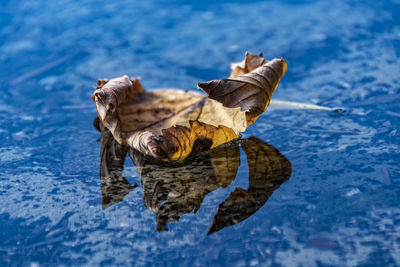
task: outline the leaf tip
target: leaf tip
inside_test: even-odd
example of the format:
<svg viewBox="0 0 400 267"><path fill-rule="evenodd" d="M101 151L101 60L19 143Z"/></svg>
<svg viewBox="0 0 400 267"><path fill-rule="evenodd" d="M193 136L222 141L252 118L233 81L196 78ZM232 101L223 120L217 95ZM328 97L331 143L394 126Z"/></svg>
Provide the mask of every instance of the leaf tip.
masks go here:
<svg viewBox="0 0 400 267"><path fill-rule="evenodd" d="M281 60L282 68L282 75L286 72L287 68L287 64L286 60L282 57L279 59Z"/></svg>
<svg viewBox="0 0 400 267"><path fill-rule="evenodd" d="M198 82L197 87L202 90L208 94L210 93L210 89L209 84L210 86L211 81L207 82Z"/></svg>

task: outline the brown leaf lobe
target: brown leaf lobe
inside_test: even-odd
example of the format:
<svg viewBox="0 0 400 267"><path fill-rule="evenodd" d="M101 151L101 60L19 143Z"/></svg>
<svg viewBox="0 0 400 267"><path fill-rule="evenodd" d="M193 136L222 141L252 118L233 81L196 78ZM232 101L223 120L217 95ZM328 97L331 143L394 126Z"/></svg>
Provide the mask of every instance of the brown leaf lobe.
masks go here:
<svg viewBox="0 0 400 267"><path fill-rule="evenodd" d="M254 67L263 62L265 62L263 65L259 66L247 73L236 76L233 73L234 78L213 80L208 82L200 83L199 82L198 87L207 93L209 97L222 103L225 107L232 108L240 107L241 111L247 112L248 122L257 117L266 110L270 102L271 96L276 89L287 68L286 61L282 58L269 61L263 60L259 57L256 57L255 63L242 66L236 66L236 69L239 68L241 73ZM245 61L247 60L251 62L247 53Z"/></svg>

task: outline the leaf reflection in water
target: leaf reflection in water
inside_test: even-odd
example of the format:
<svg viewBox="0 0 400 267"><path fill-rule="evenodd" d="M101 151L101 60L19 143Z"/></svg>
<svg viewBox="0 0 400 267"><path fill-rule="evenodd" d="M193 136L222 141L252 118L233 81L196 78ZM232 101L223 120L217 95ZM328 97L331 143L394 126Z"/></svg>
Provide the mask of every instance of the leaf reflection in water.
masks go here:
<svg viewBox="0 0 400 267"><path fill-rule="evenodd" d="M166 162L144 155L138 151L120 144L113 138L111 133L100 124L101 136L101 159L100 168L102 203L102 208L105 209L123 200L122 199L138 185L132 185L122 176L125 157L128 153L141 175L141 183L143 190L143 204L157 215L157 231L167 231L167 223L179 221L180 217L188 213L198 211L205 196L219 188L225 188L235 180L240 163L240 146L246 155L249 171L249 189L236 188L219 207L208 233L209 234L216 232L224 228L238 223L248 218L264 205L273 192L291 176L291 163L274 147L255 137L242 140L237 140L177 162Z"/></svg>

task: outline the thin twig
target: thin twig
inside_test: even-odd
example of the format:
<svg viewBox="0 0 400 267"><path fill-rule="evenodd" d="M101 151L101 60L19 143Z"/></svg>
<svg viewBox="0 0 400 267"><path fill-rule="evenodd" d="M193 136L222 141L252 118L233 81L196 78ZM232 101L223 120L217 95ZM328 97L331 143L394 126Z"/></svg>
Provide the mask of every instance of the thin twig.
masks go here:
<svg viewBox="0 0 400 267"><path fill-rule="evenodd" d="M304 103L287 101L277 100L271 100L269 108L280 109L303 109L322 110L333 111L336 109L332 108L318 105Z"/></svg>

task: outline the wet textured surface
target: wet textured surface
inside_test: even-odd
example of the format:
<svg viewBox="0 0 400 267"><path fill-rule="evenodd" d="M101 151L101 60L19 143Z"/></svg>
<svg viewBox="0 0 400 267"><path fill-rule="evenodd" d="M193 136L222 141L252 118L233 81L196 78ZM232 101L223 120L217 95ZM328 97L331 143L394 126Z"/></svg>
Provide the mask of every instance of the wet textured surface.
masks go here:
<svg viewBox="0 0 400 267"><path fill-rule="evenodd" d="M400 1L256 1L247 3L224 1L217 3L201 1L121 1L101 4L97 1L1 1L0 26L0 141L0 261L1 265L56 265L175 264L288 265L400 265L400 260L399 151L400 99ZM241 162L236 179L227 188L216 190L206 195L198 212L185 214L175 223L168 223L168 232L156 232L156 215L143 204L143 189L139 186L126 195L123 201L102 210L99 170L100 160L100 134L92 127L96 112L90 97L98 77L139 76L145 88L168 87L194 89L197 82L229 76L229 63L241 60L246 50L253 52L263 52L266 58L283 57L287 60L288 70L273 98L345 108L345 113L296 110L268 110L246 133L244 138L255 136L278 149L292 164L292 176L272 194L265 205L248 219L207 236L208 231L220 204L238 187L247 189L249 183L245 152L241 151ZM140 175L129 159L125 161L124 175L131 185L141 183Z"/></svg>

